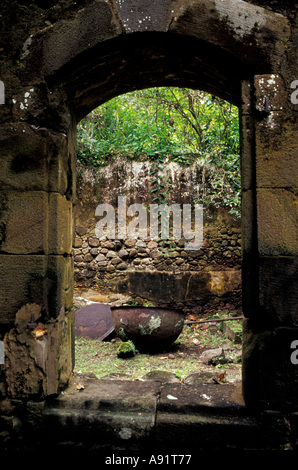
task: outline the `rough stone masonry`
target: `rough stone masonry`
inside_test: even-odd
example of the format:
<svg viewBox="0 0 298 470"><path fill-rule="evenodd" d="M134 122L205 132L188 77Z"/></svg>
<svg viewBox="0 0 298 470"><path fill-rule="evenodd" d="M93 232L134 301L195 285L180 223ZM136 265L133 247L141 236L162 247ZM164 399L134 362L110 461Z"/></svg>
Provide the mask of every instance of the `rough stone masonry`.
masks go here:
<svg viewBox="0 0 298 470"><path fill-rule="evenodd" d="M295 84L298 77L297 44L297 3L290 1L268 0L139 0L78 0L2 0L0 7L1 34L0 43L0 79L5 87L5 103L0 105L0 339L5 345L5 364L1 365L0 388L1 439L5 441L12 436L21 437L26 425L26 405L29 399L39 404L66 388L71 380L73 368L73 250L75 190L75 158L76 124L95 107L118 94L144 87L168 85L198 88L226 99L239 107L241 128L242 214L242 275L244 322L243 349L243 397L248 407L297 411L298 367L290 361L292 341L298 339L297 258L297 104L295 98ZM293 412L287 422L295 435L296 418Z"/></svg>

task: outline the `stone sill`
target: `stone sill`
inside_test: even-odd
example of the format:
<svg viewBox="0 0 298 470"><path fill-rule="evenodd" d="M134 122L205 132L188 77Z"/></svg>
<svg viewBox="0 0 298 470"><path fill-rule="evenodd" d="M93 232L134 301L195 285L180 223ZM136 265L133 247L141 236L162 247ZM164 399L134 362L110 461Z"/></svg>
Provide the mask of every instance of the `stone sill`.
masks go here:
<svg viewBox="0 0 298 470"><path fill-rule="evenodd" d="M28 419L27 435L32 442L73 449L101 450L142 451L150 449L161 452L180 452L216 449L262 449L268 446L266 431L257 416L249 413L244 403L238 386L227 384L220 385L216 384L195 385L181 384L163 384L159 382L143 381L99 380L93 376L88 375L74 379L68 389L59 396L45 402L36 403L32 401L27 403ZM280 446L279 437L276 441L269 428L271 449Z"/></svg>

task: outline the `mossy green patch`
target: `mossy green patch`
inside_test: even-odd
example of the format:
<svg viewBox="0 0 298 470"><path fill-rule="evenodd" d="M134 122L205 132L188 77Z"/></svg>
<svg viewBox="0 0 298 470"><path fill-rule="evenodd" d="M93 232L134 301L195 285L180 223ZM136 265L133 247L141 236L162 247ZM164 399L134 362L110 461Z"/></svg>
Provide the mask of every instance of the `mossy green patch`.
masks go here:
<svg viewBox="0 0 298 470"><path fill-rule="evenodd" d="M128 341L124 342L122 342L119 346L117 350L117 356L120 358L128 358L133 357L136 353L136 349L133 343L134 342Z"/></svg>

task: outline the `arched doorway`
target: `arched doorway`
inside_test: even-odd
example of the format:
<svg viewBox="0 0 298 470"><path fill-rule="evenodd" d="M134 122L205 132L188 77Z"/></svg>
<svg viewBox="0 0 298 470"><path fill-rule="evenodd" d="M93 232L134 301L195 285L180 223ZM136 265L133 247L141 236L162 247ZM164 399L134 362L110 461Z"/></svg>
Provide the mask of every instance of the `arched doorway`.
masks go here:
<svg viewBox="0 0 298 470"><path fill-rule="evenodd" d="M290 401L295 401L295 391L281 380L276 387L272 377L260 378L261 370L266 369L272 351L276 351L276 344L282 344L284 355L276 364L282 376L290 342L287 330L281 330L281 336L276 335L276 327L294 327L296 315L295 286L295 222L289 208L295 207L294 194L284 193L283 187L295 187L293 173L295 141L293 111L285 88L288 82L287 67L281 62L290 36L289 21L285 16L240 0L226 2L206 0L198 2L142 2L134 9L134 1L96 2L51 25L32 33L23 46L20 62L15 71L21 83L17 92L6 86L7 96L11 98L2 131L5 154L2 187L10 189L3 200L5 234L2 241L1 268L4 297L2 328L8 359L5 379L11 397L48 396L67 386L73 368L72 339L73 319L71 315L73 211L75 188L75 133L77 122L98 105L119 94L139 88L154 86L184 86L201 89L217 95L237 105L241 109L243 261L244 314L248 318L244 343L244 394L247 402L283 401L285 388ZM34 320L41 320L50 338L34 357L37 346L31 339L25 356L30 361L31 373L25 374L19 383L15 380L19 366L17 358L23 346L19 336L27 324L34 325ZM288 171L278 173L284 155L275 136L278 127L281 137L286 131L289 141ZM273 200L285 211L282 220L275 224L268 208ZM282 291L276 291L273 280L276 272L282 272ZM271 173L266 166L268 152L275 155ZM289 235L284 236L283 223L289 227ZM14 255L13 269L10 255Z"/></svg>

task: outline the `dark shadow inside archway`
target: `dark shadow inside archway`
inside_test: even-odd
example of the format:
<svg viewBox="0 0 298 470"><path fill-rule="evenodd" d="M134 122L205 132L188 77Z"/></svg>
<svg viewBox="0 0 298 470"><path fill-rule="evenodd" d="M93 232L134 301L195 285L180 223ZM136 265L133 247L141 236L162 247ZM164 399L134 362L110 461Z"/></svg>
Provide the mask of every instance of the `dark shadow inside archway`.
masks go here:
<svg viewBox="0 0 298 470"><path fill-rule="evenodd" d="M155 32L156 33L136 33L107 41L85 52L69 62L54 76L46 77L49 84L53 82L63 84L67 83L67 95L78 122L93 109L114 97L127 92L151 87L162 86L185 87L202 90L215 95L237 106L241 105L241 81L250 78L256 72L254 63L261 62L260 58L251 59L252 64L248 66L249 58L245 57L245 62L241 61L237 55L233 56L227 51L193 37ZM258 66L258 73L266 73L267 67L264 61L263 70Z"/></svg>

